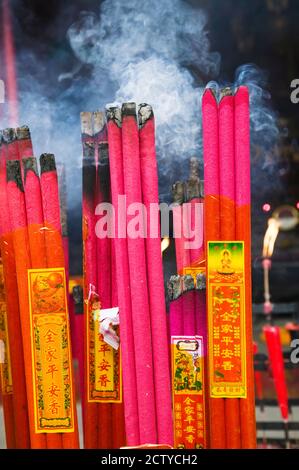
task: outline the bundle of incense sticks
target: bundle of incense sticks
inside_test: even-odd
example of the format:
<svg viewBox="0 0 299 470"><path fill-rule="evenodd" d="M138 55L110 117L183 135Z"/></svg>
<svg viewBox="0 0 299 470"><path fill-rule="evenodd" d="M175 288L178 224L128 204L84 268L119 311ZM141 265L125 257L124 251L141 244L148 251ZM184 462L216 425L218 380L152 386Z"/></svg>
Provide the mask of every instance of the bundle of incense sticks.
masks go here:
<svg viewBox="0 0 299 470"><path fill-rule="evenodd" d="M78 438L71 358L68 312L66 298L66 284L60 220L59 202L57 176L54 157L46 154L41 156L41 177L39 178L36 159L28 154L32 148L29 131L26 127L15 130L7 130L3 132L6 145L6 171L2 167L5 182L1 197L6 197L8 204L7 220L11 226L6 227L10 245L11 264L7 263L11 270L4 273L5 283L11 287L13 280L15 290L9 297L19 300L14 313L20 312L12 328L14 339L20 336L19 351L19 365L24 359L25 380L22 374L23 388L17 389L17 393L22 392L22 410L27 420L27 428L23 427L20 431L25 439L30 439L30 448L78 448ZM20 366L15 368L12 360L12 377L20 381ZM26 158L16 160L22 156Z"/></svg>
<svg viewBox="0 0 299 470"><path fill-rule="evenodd" d="M243 242L244 268L241 273L244 284L245 318L241 319L242 343L245 365L242 373L245 378L245 392L242 398L214 397L210 399L210 436L212 448L252 448L256 446L253 369L251 296L250 221L250 159L249 136L249 102L248 91L246 87L240 87L235 94L229 89L223 90L218 104L211 88L205 91L202 101L203 125L204 160L205 223L204 227L205 239L207 243L217 241L231 242L235 240ZM213 325L209 312L209 341L213 346L215 338L212 331ZM215 378L214 373L208 377L212 384L218 381L220 389L226 385L221 382L220 375ZM209 356L210 373L218 360L212 352ZM234 271L227 267L220 274L223 280L226 275L232 275ZM231 367L231 361L227 361L225 367ZM223 255L230 258L229 251ZM221 248L226 250L225 243ZM237 278L232 276L228 281ZM210 249L208 243L205 248ZM209 288L206 295L210 295Z"/></svg>
<svg viewBox="0 0 299 470"><path fill-rule="evenodd" d="M154 118L152 109L149 105L141 104L138 109L138 122L135 103L125 103L121 108L110 108L107 112L107 121L112 202L116 213L114 247L117 257L116 271L118 298L120 313L120 330L122 357L124 397L127 443L131 446L149 443L173 444L172 427L171 394L167 338L167 331L162 264L160 230L155 232L154 228L158 226L158 213L155 221L149 219L150 205L154 203L158 204L158 188L155 146ZM139 213L137 226L134 219L136 203L146 209L146 214ZM149 230L145 239L145 219ZM138 233L131 234L128 230L135 228ZM120 197L126 195L125 203Z"/></svg>
<svg viewBox="0 0 299 470"><path fill-rule="evenodd" d="M0 241L3 266L3 273L6 303L7 332L10 349L11 375L13 391L13 409L15 444L16 448L30 448L29 425L27 403L27 396L25 378L25 372L23 342L21 331L21 327L16 269L12 234L8 206L8 200L6 188L6 162L11 156L18 157L18 148L16 148L16 132L12 129L6 129L0 133L0 216L1 237ZM7 431L7 444L10 448L11 437L10 436L11 431Z"/></svg>
<svg viewBox="0 0 299 470"><path fill-rule="evenodd" d="M99 203L107 203L111 200L110 187L107 134L104 113L100 112L90 113L81 113L83 156L83 242L84 258L83 262L84 280L84 297L88 300L93 285L99 299L101 309L109 309L118 305L116 294L115 273L116 255L113 250L111 238L103 237L96 237L96 224L101 222L95 212ZM84 439L86 448L118 448L125 445L124 414L122 399L121 381L119 383L117 393L108 386L116 383L113 377L120 379L119 353L113 352L112 347L107 345L100 334L98 321L90 317L91 308L86 302L85 311L85 356L84 361L86 366L83 409L84 425ZM93 374L93 369L102 373ZM94 376L96 383L90 384ZM96 337L100 337L99 342Z"/></svg>
<svg viewBox="0 0 299 470"><path fill-rule="evenodd" d="M170 338L172 358L174 425L174 432L175 446L191 448L198 447L208 447L208 409L206 381L207 373L207 346L206 311L201 299L202 294L205 294L205 274L198 274L195 279L190 275L181 276L177 275L171 276L168 285ZM196 402L196 413L185 416L188 421L189 427L184 426L182 422L185 413L184 402L190 404ZM186 353L189 345L193 345L197 340L201 351L191 350L194 354L191 367ZM188 397L193 399L189 403Z"/></svg>

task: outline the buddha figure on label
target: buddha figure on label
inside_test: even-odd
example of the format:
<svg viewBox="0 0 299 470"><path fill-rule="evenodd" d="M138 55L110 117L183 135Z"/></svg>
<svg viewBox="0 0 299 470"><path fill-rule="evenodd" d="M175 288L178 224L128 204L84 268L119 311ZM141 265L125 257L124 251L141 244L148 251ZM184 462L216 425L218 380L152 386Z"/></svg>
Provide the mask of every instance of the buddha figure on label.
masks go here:
<svg viewBox="0 0 299 470"><path fill-rule="evenodd" d="M224 249L221 254L220 266L217 273L227 275L229 274L233 274L235 272L232 266L232 262L231 253L228 249Z"/></svg>

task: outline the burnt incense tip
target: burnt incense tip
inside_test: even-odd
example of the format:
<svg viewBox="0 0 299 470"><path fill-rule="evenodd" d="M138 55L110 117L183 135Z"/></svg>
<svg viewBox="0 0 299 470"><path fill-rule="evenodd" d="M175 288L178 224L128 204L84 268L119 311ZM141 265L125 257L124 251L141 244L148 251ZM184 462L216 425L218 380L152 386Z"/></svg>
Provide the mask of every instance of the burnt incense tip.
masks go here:
<svg viewBox="0 0 299 470"><path fill-rule="evenodd" d="M17 140L29 140L31 137L30 131L28 126L24 125L26 126L22 126L15 129L15 133L16 133Z"/></svg>
<svg viewBox="0 0 299 470"><path fill-rule="evenodd" d="M24 172L24 180L26 180L27 175L29 172L30 171L34 172L34 174L38 176L38 172L37 161L35 157L27 157L22 159L22 163Z"/></svg>
<svg viewBox="0 0 299 470"><path fill-rule="evenodd" d="M106 118L107 122L112 121L120 128L121 128L122 122L122 118L121 109L118 107L110 107L106 109Z"/></svg>
<svg viewBox="0 0 299 470"><path fill-rule="evenodd" d="M10 160L6 162L6 175L7 183L10 182L15 182L17 186L22 192L24 191L21 173L21 168L20 161L18 160Z"/></svg>
<svg viewBox="0 0 299 470"><path fill-rule="evenodd" d="M101 111L97 111L93 113L93 134L97 134L101 132L103 129L105 125L105 113Z"/></svg>
<svg viewBox="0 0 299 470"><path fill-rule="evenodd" d="M95 143L93 142L84 142L83 145L83 159L88 158L95 158Z"/></svg>
<svg viewBox="0 0 299 470"><path fill-rule="evenodd" d="M6 144L10 144L16 140L17 138L16 134L16 130L13 128L7 128L2 131L2 136L3 140Z"/></svg>
<svg viewBox="0 0 299 470"><path fill-rule="evenodd" d="M128 102L122 104L121 112L123 117L126 116L134 116L136 119L136 103L132 102Z"/></svg>
<svg viewBox="0 0 299 470"><path fill-rule="evenodd" d="M220 97L219 101L220 101L224 98L229 96L233 96L233 92L232 88L228 87L226 87L220 90Z"/></svg>
<svg viewBox="0 0 299 470"><path fill-rule="evenodd" d="M174 183L172 187L173 200L175 204L182 204L184 201L184 183L180 181L178 181Z"/></svg>
<svg viewBox="0 0 299 470"><path fill-rule="evenodd" d="M56 171L56 168L55 157L53 154L49 154L45 153L40 156L40 160L41 174L47 172Z"/></svg>
<svg viewBox="0 0 299 470"><path fill-rule="evenodd" d="M75 314L83 314L83 290L81 286L80 285L76 285L75 287L74 285L72 292L74 303L75 310Z"/></svg>
<svg viewBox="0 0 299 470"><path fill-rule="evenodd" d="M93 134L92 115L92 113L90 112L82 112L80 113L81 125L81 133L84 135L92 136Z"/></svg>
<svg viewBox="0 0 299 470"><path fill-rule="evenodd" d="M185 187L186 201L190 201L195 198L199 198L200 196L200 182L195 180L189 180L185 183Z"/></svg>
<svg viewBox="0 0 299 470"><path fill-rule="evenodd" d="M183 290L184 292L192 290L194 290L195 285L194 284L194 280L193 276L189 275L184 275L183 277L182 275Z"/></svg>
<svg viewBox="0 0 299 470"><path fill-rule="evenodd" d="M199 160L195 157L191 157L190 160L190 164L189 179L192 180L199 180Z"/></svg>
<svg viewBox="0 0 299 470"><path fill-rule="evenodd" d="M99 163L100 165L103 163L107 164L107 160L109 160L109 150L108 143L106 142L101 142L103 143L99 143L98 149L99 153Z"/></svg>
<svg viewBox="0 0 299 470"><path fill-rule="evenodd" d="M181 295L182 291L181 276L179 275L172 275L168 283L169 289L170 294L171 292L171 296L170 300L175 300Z"/></svg>
<svg viewBox="0 0 299 470"><path fill-rule="evenodd" d="M196 276L196 289L199 290L205 290L206 288L206 277L204 273L198 273Z"/></svg>
<svg viewBox="0 0 299 470"><path fill-rule="evenodd" d="M142 103L138 105L138 117L139 125L141 128L145 125L147 121L153 118L154 116L153 110L151 105L144 103Z"/></svg>
<svg viewBox="0 0 299 470"><path fill-rule="evenodd" d="M217 105L218 92L216 88L209 86L210 87L206 87L205 91L204 89L203 97L209 98L210 96Z"/></svg>

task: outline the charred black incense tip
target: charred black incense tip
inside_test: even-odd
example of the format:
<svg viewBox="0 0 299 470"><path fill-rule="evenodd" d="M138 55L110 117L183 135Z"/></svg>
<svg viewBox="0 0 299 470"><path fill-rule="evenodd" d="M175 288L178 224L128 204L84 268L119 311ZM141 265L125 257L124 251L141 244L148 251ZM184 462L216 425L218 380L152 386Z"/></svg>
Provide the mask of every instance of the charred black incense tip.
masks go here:
<svg viewBox="0 0 299 470"><path fill-rule="evenodd" d="M185 187L186 201L191 201L192 199L199 198L200 196L200 184L198 179L198 181L194 180L189 180L185 183Z"/></svg>
<svg viewBox="0 0 299 470"><path fill-rule="evenodd" d="M40 160L41 174L47 172L56 171L56 168L55 157L53 154L49 154L45 153L40 156Z"/></svg>
<svg viewBox="0 0 299 470"><path fill-rule="evenodd" d="M205 290L206 288L206 277L204 273L200 273L196 275L196 289L199 290Z"/></svg>
<svg viewBox="0 0 299 470"><path fill-rule="evenodd" d="M24 192L23 184L22 179L21 172L21 168L20 161L18 160L11 160L6 162L6 176L7 182L15 182L18 188L23 192Z"/></svg>
<svg viewBox="0 0 299 470"><path fill-rule="evenodd" d="M184 183L180 181L175 182L172 187L173 200L175 204L182 204L184 201Z"/></svg>
<svg viewBox="0 0 299 470"><path fill-rule="evenodd" d="M230 87L226 87L220 90L220 97L219 101L220 101L225 97L229 96L233 96L233 91Z"/></svg>
<svg viewBox="0 0 299 470"><path fill-rule="evenodd" d="M137 118L136 113L136 103L132 102L127 102L129 103L123 103L121 109L122 117L127 116L131 116L135 117L135 119Z"/></svg>
<svg viewBox="0 0 299 470"><path fill-rule="evenodd" d="M109 121L113 121L119 128L121 128L122 122L122 118L121 109L118 107L110 107L106 109L106 116L107 124Z"/></svg>
<svg viewBox="0 0 299 470"><path fill-rule="evenodd" d="M74 286L72 291L75 309L75 314L83 314L83 290L81 286L79 285L75 285L77 286Z"/></svg>
<svg viewBox="0 0 299 470"><path fill-rule="evenodd" d="M154 117L153 109L152 109L151 105L145 103L141 103L138 107L138 116L139 126L142 128L146 123L146 122Z"/></svg>
<svg viewBox="0 0 299 470"><path fill-rule="evenodd" d="M179 275L172 275L169 280L167 284L168 290L169 301L175 300L181 295L182 291L181 276Z"/></svg>
<svg viewBox="0 0 299 470"><path fill-rule="evenodd" d="M17 140L29 140L31 137L30 131L28 126L24 125L26 126L22 126L15 129L15 133L16 133Z"/></svg>
<svg viewBox="0 0 299 470"><path fill-rule="evenodd" d="M83 159L88 158L95 158L95 143L93 142L85 141L83 144Z"/></svg>
<svg viewBox="0 0 299 470"><path fill-rule="evenodd" d="M2 134L3 140L6 144L10 144L17 140L16 131L14 128L7 128L2 131Z"/></svg>
<svg viewBox="0 0 299 470"><path fill-rule="evenodd" d="M24 181L26 181L27 174L31 171L36 175L38 176L38 172L37 161L35 157L27 157L22 159L22 163L24 172Z"/></svg>
<svg viewBox="0 0 299 470"><path fill-rule="evenodd" d="M182 275L183 290L184 292L192 290L194 290L195 286L194 284L194 280L193 276L189 275L184 275L183 277Z"/></svg>
<svg viewBox="0 0 299 470"><path fill-rule="evenodd" d="M99 155L99 163L101 164L102 162L107 163L107 160L109 160L109 150L108 143L106 142L101 142L98 147Z"/></svg>

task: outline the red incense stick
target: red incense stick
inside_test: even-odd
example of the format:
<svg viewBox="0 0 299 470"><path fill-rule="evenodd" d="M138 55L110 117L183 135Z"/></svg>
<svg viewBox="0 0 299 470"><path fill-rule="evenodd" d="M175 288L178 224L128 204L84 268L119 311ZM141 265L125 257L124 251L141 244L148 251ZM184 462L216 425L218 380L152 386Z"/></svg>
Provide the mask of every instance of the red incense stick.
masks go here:
<svg viewBox="0 0 299 470"><path fill-rule="evenodd" d="M1 235L0 242L3 265L4 281L6 296L7 322L10 345L10 354L12 379L14 388L13 393L15 425L16 448L30 448L29 426L27 406L27 398L25 376L23 345L21 329L19 306L18 291L12 234L9 215L8 202L6 190L6 170L5 166L6 150L5 146L1 144L0 151L0 217Z"/></svg>
<svg viewBox="0 0 299 470"><path fill-rule="evenodd" d="M204 190L205 196L204 219L204 230L206 243L210 241L220 240L220 217L219 194L219 156L218 127L218 109L216 100L211 90L207 89L204 94L202 100L203 138L204 168ZM209 402L210 418L210 442L211 448L225 448L225 429L224 400L221 398L210 398Z"/></svg>
<svg viewBox="0 0 299 470"><path fill-rule="evenodd" d="M132 301L132 313L134 337L138 405L140 440L141 444L157 442L156 416L154 382L152 350L152 338L147 282L145 247L144 239L140 237L134 238L128 233L127 243L128 249L130 280ZM129 231L130 218L128 211L131 206L142 202L138 127L136 117L136 103L125 103L122 107L122 139L124 186L127 202L127 226ZM143 222L139 217L141 230Z"/></svg>
<svg viewBox="0 0 299 470"><path fill-rule="evenodd" d="M155 125L153 112L151 106L145 104L139 106L139 123L140 127L139 134L141 176L142 190L142 200L147 212L147 226L146 251L147 273L151 324L154 371L157 428L158 432L158 443L173 445L173 433L171 395L171 389L169 369L168 339L163 271L161 247L161 240L160 225L158 220L156 220L159 229L157 234L151 233L154 223L150 212L151 204L159 204L158 181L158 175L155 146Z"/></svg>
<svg viewBox="0 0 299 470"><path fill-rule="evenodd" d="M221 100L219 104L219 146L220 192L220 239L229 241L236 239L235 218L235 169L234 146L234 98L230 89L225 89ZM241 448L241 434L239 404L239 399L235 398L227 398L225 402L226 436L226 442L227 448Z"/></svg>
<svg viewBox="0 0 299 470"><path fill-rule="evenodd" d="M256 442L255 401L254 392L253 344L252 321L252 305L251 282L251 199L250 176L250 135L249 112L249 95L247 87L241 86L237 91L235 95L235 157L236 179L236 238L244 241L246 296L246 351L247 398L240 400L241 434L242 444L242 448L256 448Z"/></svg>
<svg viewBox="0 0 299 470"><path fill-rule="evenodd" d="M175 336L181 336L184 334L183 311L182 302L181 275L172 275L168 283L168 294L170 302L169 307L169 317L170 333L170 337Z"/></svg>
<svg viewBox="0 0 299 470"><path fill-rule="evenodd" d="M31 263L28 232L27 231L27 224L26 211L23 186L21 176L20 161L7 161L7 193L11 226L15 257L17 279L19 296L19 301L23 343L28 406L31 448L46 448L46 439L44 434L39 434L35 432L34 408L34 398L32 378L33 368L31 350L31 333L28 290L28 269L31 268Z"/></svg>
<svg viewBox="0 0 299 470"><path fill-rule="evenodd" d="M54 155L48 154L43 154L40 158L41 175L40 180L45 231L46 252L47 260L47 266L52 268L59 267L65 268L64 252L63 248L61 228L60 207L58 183L56 167ZM57 447L60 445L64 448L79 448L79 442L76 409L74 405L74 420L75 424L73 432L66 433L62 433L62 442L59 442L59 433L52 436L47 436L48 448L50 443ZM72 373L72 395L73 403L76 404L74 379ZM72 368L72 363L69 367ZM66 320L69 322L69 318Z"/></svg>
<svg viewBox="0 0 299 470"><path fill-rule="evenodd" d="M125 418L127 445L132 446L140 445L140 442L137 396L136 373L132 319L132 308L131 299L129 266L126 233L122 234L120 225L124 225L126 222L125 214L126 208L121 206L120 196L124 194L124 184L122 150L121 113L119 108L110 108L107 112L107 122L109 149L110 175L112 200L116 215L115 220L115 236L114 241L115 253L117 253L117 266L116 273L118 297L118 303L120 311L120 333L123 371L127 371L123 375L123 388L125 411Z"/></svg>
<svg viewBox="0 0 299 470"><path fill-rule="evenodd" d="M82 171L82 186L83 192L82 213L83 251L84 298L86 300L88 299L90 286L97 286L97 264L95 222L94 205L95 199L96 177L95 145L93 137L92 113L81 113L81 125L83 152ZM88 384L89 378L87 374L87 340L89 332L88 327L88 323L89 313L87 303L84 304L84 342L84 362L85 366L84 381L83 412L84 434L84 448L97 448L98 444L98 423L97 404L88 402Z"/></svg>

